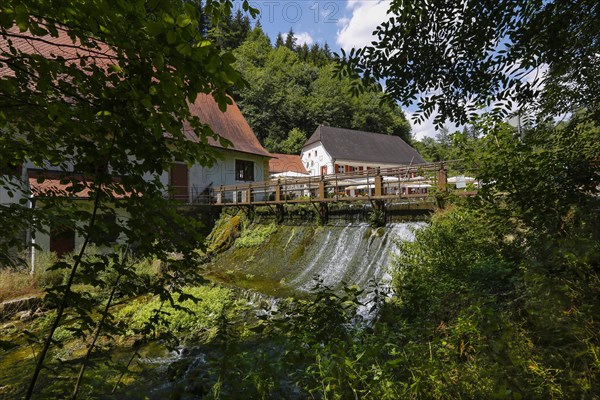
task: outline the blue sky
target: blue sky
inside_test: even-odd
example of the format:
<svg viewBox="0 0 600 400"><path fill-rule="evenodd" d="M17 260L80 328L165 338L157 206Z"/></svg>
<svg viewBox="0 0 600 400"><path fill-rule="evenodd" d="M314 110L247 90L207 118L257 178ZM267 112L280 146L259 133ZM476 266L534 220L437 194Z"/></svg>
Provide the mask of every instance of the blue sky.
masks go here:
<svg viewBox="0 0 600 400"><path fill-rule="evenodd" d="M344 21L348 14L345 0L327 1L304 0L288 1L274 1L265 0L253 3L254 6L261 10L260 19L266 33L274 40L278 33L286 34L291 27L297 35L301 44L305 42L309 44L317 42L322 44L326 42L337 51L339 47L336 42L339 22Z"/></svg>
<svg viewBox="0 0 600 400"><path fill-rule="evenodd" d="M381 23L388 19L387 11L391 0L255 0L250 2L252 6L260 10L260 19L264 30L274 42L278 32L285 36L291 27L294 31L298 44L327 43L334 52L339 52L340 48L348 50L354 47L360 47L370 44L373 39L372 32ZM430 120L416 126L411 120L413 136L417 139L427 136L435 137L435 131ZM241 2L235 2L235 7L241 7ZM410 118L411 110L404 110ZM453 130L453 126L448 127Z"/></svg>
<svg viewBox="0 0 600 400"><path fill-rule="evenodd" d="M284 0L262 0L251 2L252 5L260 10L260 19L266 33L274 40L278 33L286 34L291 27L296 33L301 44L305 42L309 44L317 42L322 44L326 42L337 51L340 47L337 42L338 30L351 16L347 0L296 0L292 1ZM379 0L369 0L369 3L377 3Z"/></svg>

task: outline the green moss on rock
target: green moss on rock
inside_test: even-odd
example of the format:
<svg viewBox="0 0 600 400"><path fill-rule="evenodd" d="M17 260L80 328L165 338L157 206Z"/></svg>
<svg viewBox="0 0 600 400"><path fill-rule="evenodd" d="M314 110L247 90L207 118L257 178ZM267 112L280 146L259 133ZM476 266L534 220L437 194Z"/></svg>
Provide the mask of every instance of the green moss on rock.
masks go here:
<svg viewBox="0 0 600 400"><path fill-rule="evenodd" d="M231 246L239 235L242 218L240 215L231 216L226 214L223 214L216 224L209 236L207 238L207 253L217 253L225 250Z"/></svg>
<svg viewBox="0 0 600 400"><path fill-rule="evenodd" d="M236 239L235 244L236 247L256 247L262 245L271 235L277 231L277 224L272 223L268 225L253 224L247 227L243 230L240 237Z"/></svg>

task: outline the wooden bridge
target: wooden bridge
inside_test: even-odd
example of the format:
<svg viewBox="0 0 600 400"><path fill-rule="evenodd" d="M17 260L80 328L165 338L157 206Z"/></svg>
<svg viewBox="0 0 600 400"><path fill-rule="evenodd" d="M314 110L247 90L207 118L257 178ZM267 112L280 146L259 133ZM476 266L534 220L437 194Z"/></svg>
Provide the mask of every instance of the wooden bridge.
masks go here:
<svg viewBox="0 0 600 400"><path fill-rule="evenodd" d="M473 196L476 190L460 190L450 187L448 181L447 162L422 164L411 166L384 169L376 168L348 173L296 178L282 178L261 182L254 182L244 185L221 186L212 190L209 203L221 206L234 206L245 205L250 206L312 203L323 204L335 202L369 202L376 204L395 202L421 202L434 199L431 194L450 191L462 196Z"/></svg>

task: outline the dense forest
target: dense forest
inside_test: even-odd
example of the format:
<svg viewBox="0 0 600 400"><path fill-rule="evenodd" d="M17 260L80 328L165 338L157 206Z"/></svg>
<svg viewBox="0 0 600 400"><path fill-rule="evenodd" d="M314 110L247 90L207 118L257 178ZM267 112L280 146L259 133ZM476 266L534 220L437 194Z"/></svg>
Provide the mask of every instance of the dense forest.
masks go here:
<svg viewBox="0 0 600 400"><path fill-rule="evenodd" d="M234 89L233 96L261 143L270 151L297 154L306 140L320 124L399 136L405 140L410 141L410 127L400 107L383 101L381 91L374 84L360 93L356 93L357 80L335 76L337 60L326 43L322 46L317 43L298 45L292 28L286 35L277 35L274 45L263 31L259 20L252 29L249 17L238 11L234 16L229 18L223 26L212 33L227 48L232 50L237 60L235 65L248 83L247 87Z"/></svg>

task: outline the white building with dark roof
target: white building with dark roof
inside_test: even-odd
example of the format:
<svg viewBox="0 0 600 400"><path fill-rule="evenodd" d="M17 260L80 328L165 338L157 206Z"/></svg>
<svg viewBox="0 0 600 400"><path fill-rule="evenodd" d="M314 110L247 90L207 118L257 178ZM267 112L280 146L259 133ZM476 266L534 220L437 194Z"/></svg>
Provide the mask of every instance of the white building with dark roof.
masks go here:
<svg viewBox="0 0 600 400"><path fill-rule="evenodd" d="M301 154L302 161L310 175L325 175L337 173L346 173L376 168L390 168L420 164L425 162L418 152L399 137L388 135L320 125L303 146Z"/></svg>

